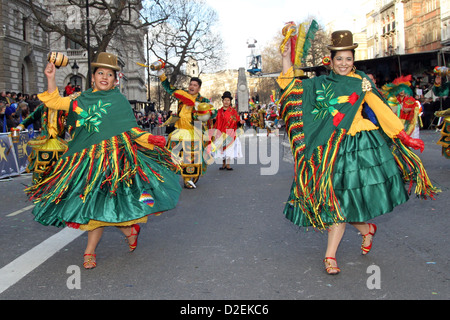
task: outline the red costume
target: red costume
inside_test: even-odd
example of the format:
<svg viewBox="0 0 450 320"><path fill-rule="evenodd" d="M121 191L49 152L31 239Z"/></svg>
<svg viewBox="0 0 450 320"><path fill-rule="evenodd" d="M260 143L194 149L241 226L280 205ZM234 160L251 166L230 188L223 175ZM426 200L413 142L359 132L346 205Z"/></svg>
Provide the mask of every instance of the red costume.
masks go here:
<svg viewBox="0 0 450 320"><path fill-rule="evenodd" d="M221 132L222 134L226 134L227 142L224 146L224 150L235 140L236 136L236 131L238 126L239 118L240 120L237 110L230 106L225 111L224 108L219 109L217 115L216 119L215 128Z"/></svg>

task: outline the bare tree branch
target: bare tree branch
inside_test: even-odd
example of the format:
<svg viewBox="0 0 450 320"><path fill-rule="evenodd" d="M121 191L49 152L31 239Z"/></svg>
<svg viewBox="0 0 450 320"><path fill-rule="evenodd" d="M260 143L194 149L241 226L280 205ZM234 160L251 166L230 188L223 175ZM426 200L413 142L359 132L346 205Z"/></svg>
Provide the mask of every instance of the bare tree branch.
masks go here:
<svg viewBox="0 0 450 320"><path fill-rule="evenodd" d="M119 29L124 26L131 27L135 29L142 29L159 25L168 19L169 15L167 8L169 7L168 1L152 0L147 0L144 8L141 0L121 0L117 1L97 0L89 0L89 10L95 10L95 14L90 15L90 47L91 59L94 59L98 52L105 51ZM39 5L33 0L28 0L33 13L39 24L45 32L51 32L56 33L77 44L87 50L88 44L86 34L69 28L66 24L67 21L57 21L43 17L37 9ZM84 27L86 19L86 2L81 0L67 0L68 5L77 8L84 22L80 22ZM132 16L139 17L133 20Z"/></svg>
<svg viewBox="0 0 450 320"><path fill-rule="evenodd" d="M219 65L223 62L222 59L223 42L221 36L213 32L216 21L218 21L217 13L202 0L172 0L172 13L169 19L165 22L157 27L152 29L150 33L149 47L150 51L155 58L164 60L166 63L166 68L171 70L168 75L170 83L174 85L183 81L186 77L183 70L190 57L196 61L204 69L212 68ZM168 95L165 98L165 109L168 110L170 104Z"/></svg>

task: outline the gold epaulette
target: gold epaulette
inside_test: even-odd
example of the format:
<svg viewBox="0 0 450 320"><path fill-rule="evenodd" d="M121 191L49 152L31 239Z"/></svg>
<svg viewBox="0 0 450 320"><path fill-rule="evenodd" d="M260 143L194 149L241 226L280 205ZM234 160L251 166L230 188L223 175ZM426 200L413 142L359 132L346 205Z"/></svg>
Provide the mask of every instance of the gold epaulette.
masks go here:
<svg viewBox="0 0 450 320"><path fill-rule="evenodd" d="M78 98L81 94L81 92L76 92L70 95L69 96L71 100L74 100Z"/></svg>

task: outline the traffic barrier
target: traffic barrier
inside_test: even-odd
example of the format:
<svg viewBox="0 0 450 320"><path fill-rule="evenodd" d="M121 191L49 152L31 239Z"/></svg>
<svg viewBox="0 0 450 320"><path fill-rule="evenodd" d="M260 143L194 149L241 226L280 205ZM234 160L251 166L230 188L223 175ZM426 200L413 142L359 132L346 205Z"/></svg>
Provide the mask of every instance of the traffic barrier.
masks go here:
<svg viewBox="0 0 450 320"><path fill-rule="evenodd" d="M12 177L17 176L25 172L28 164L28 156L32 153L32 148L28 146L28 141L30 140L30 136L28 130L20 132L20 137L18 143L13 143L11 138L10 133L0 133L0 179L8 178ZM34 135L38 135L38 131L34 131Z"/></svg>

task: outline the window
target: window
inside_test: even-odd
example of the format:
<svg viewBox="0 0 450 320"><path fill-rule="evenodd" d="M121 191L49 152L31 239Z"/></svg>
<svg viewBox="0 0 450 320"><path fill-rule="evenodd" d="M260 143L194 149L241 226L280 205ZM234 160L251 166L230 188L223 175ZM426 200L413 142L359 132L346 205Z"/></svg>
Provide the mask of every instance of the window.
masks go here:
<svg viewBox="0 0 450 320"><path fill-rule="evenodd" d="M28 39L28 34L27 36L28 30L28 20L27 18L23 18L22 21L22 35L23 39L21 40L27 41Z"/></svg>
<svg viewBox="0 0 450 320"><path fill-rule="evenodd" d="M81 49L81 45L67 38L66 39L66 49L71 49L75 50L77 49ZM74 35L81 34L81 30L77 29L72 29L70 33Z"/></svg>

